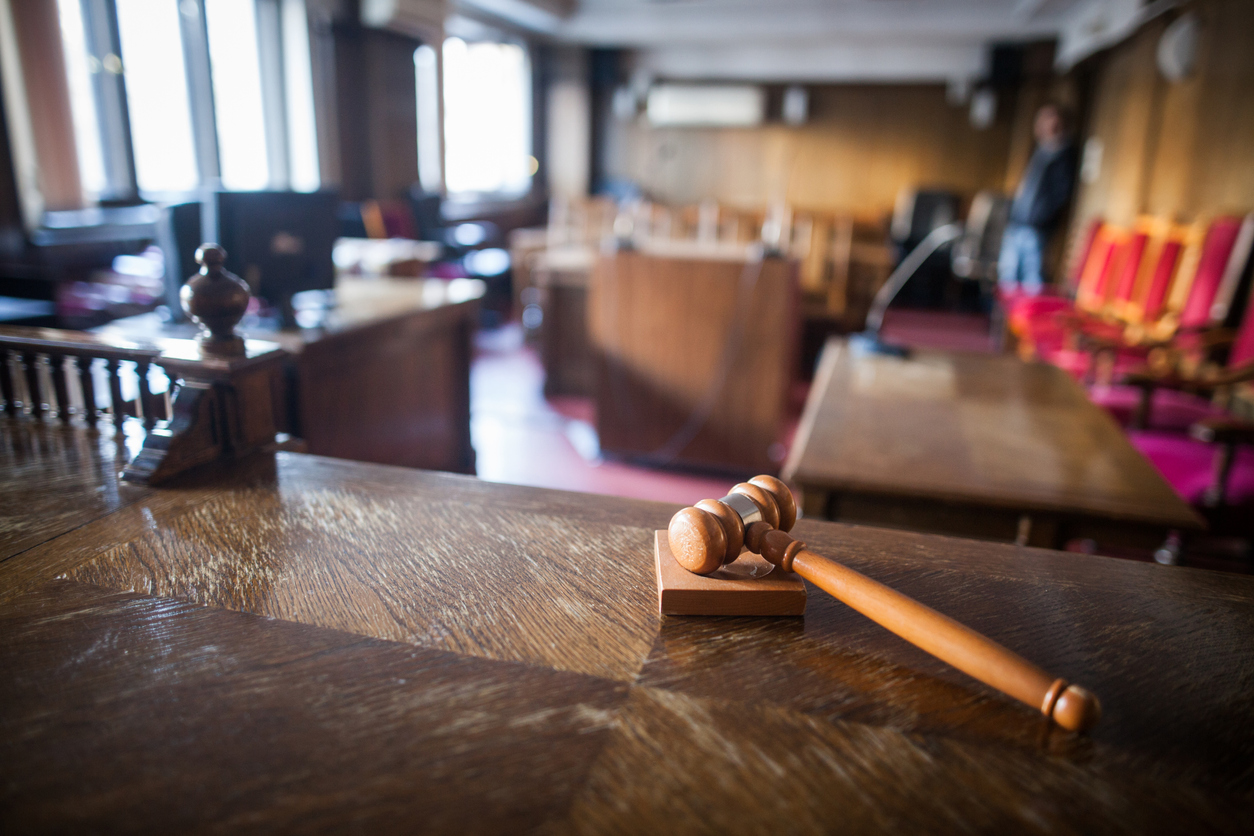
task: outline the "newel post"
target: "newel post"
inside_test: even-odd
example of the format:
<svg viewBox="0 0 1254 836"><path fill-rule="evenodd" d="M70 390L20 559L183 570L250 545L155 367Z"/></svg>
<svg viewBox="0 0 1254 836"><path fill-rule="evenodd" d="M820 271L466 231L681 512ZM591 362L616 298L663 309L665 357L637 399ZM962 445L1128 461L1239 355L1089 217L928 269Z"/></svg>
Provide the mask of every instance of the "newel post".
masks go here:
<svg viewBox="0 0 1254 836"><path fill-rule="evenodd" d="M153 361L179 384L172 403L171 417L148 432L139 455L125 468L123 479L155 485L193 467L243 455L273 443L277 432L276 405L283 402L282 369L286 354L277 344L242 339L234 330L247 308L250 296L246 283L224 269L225 251L216 244L204 244L196 251L201 270L183 286L180 296L184 309L203 329L198 340L162 340L162 353Z"/></svg>

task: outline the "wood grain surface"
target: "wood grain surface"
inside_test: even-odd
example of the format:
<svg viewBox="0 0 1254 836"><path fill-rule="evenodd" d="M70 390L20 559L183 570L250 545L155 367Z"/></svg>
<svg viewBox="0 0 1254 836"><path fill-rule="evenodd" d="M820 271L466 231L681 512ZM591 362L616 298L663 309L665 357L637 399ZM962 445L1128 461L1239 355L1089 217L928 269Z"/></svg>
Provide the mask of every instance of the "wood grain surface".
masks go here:
<svg viewBox="0 0 1254 836"><path fill-rule="evenodd" d="M314 832L396 832L410 828L432 831L486 833L527 831L562 813L607 736L627 686L533 666L503 664L150 597L107 593L89 586L59 581L0 613L0 668L22 674L0 680L0 759L6 832L147 828L158 822L168 832L281 829Z"/></svg>
<svg viewBox="0 0 1254 836"><path fill-rule="evenodd" d="M802 490L807 513L829 516L823 498L836 518L877 503L909 509L898 520L884 519L909 527L913 516L920 528L936 527L947 513L1007 518L1011 540L1019 514L1035 515L1052 523L1074 521L1147 528L1162 540L1158 530L1201 527L1201 520L1127 440L1111 418L1088 400L1080 386L1060 369L1044 364L1023 362L1011 356L917 350L907 359L862 353L835 337L825 348L794 445L782 473Z"/></svg>
<svg viewBox="0 0 1254 836"><path fill-rule="evenodd" d="M1104 720L1086 737L1044 724L1037 712L972 681L811 587L805 618L665 617L658 615L651 539L677 506L483 483L471 478L281 453L184 479L0 562L0 829L10 832L125 830L135 832L276 831L631 833L1020 832L1249 833L1254 815L1254 578L802 519L793 531L811 547L960 620L1044 668L1090 687L1103 700Z"/></svg>
<svg viewBox="0 0 1254 836"><path fill-rule="evenodd" d="M50 419L42 419L4 418L4 428L0 435L0 549L0 561L100 517L150 493L148 488L120 481L118 477L131 455L121 440L120 432L102 422L98 428L65 427Z"/></svg>

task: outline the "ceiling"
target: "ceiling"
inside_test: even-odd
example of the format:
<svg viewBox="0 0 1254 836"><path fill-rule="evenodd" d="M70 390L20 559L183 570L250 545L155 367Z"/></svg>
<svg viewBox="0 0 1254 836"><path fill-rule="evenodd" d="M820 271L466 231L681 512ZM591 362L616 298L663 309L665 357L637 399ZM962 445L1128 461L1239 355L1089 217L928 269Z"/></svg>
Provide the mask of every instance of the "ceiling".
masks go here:
<svg viewBox="0 0 1254 836"><path fill-rule="evenodd" d="M627 47L636 50L637 65L660 76L810 81L835 80L952 80L977 78L985 71L990 44L1058 38L1066 64L1136 27L1146 14L1146 0L453 0L453 9L494 18L564 41L595 46ZM1156 0L1149 7L1171 7L1173 0Z"/></svg>
<svg viewBox="0 0 1254 836"><path fill-rule="evenodd" d="M686 43L716 43L731 39L743 41L817 41L835 39L869 38L894 40L907 39L1033 38L1058 32L1059 16L1079 0L582 0L576 12L558 26L555 32L563 37L589 43L641 46Z"/></svg>

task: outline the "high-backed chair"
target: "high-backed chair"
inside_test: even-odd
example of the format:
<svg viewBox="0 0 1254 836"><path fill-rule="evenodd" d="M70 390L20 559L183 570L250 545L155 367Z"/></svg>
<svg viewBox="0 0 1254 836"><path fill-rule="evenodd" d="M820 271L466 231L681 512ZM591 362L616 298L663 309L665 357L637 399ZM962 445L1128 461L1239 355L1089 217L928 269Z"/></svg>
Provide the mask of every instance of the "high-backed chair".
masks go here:
<svg viewBox="0 0 1254 836"><path fill-rule="evenodd" d="M1212 418L1192 425L1189 435L1155 430L1136 431L1130 434L1130 441L1160 472L1178 494L1192 505L1206 519L1211 533L1223 536L1254 537L1254 425L1225 418Z"/></svg>
<svg viewBox="0 0 1254 836"><path fill-rule="evenodd" d="M1004 311L1007 330L1017 337L1025 331L1031 320L1038 316L1072 309L1074 305L1072 297L1066 293L1060 292L1052 286L1047 286L1039 296L1029 296L1017 290L1008 292L998 287L998 301ZM1085 271L1093 257L1098 240L1107 224L1097 218L1090 223L1083 237L1074 272L1069 280L1070 286L1078 291L1079 286L1089 274Z"/></svg>
<svg viewBox="0 0 1254 836"><path fill-rule="evenodd" d="M1059 297L1038 297L1015 307L1008 320L1010 329L1018 341L1020 355L1026 358L1038 357L1041 353L1061 346L1067 336L1069 323L1078 315L1091 315L1098 319L1109 302L1115 282L1114 277L1128 260L1132 252L1140 253L1130 233L1122 228L1104 224L1096 232L1079 271L1074 301Z"/></svg>
<svg viewBox="0 0 1254 836"><path fill-rule="evenodd" d="M1121 344L1129 329L1143 327L1147 313L1156 318L1160 312L1168 290L1175 276L1182 242L1182 230L1166 219L1147 217L1139 220L1133 232L1108 261L1108 281L1113 290L1110 298L1098 306L1057 315L1051 320L1038 325L1034 347L1038 357L1064 369L1077 378L1084 379L1094 371L1094 342L1106 345ZM1096 305L1101 301L1095 298L1089 304Z"/></svg>
<svg viewBox="0 0 1254 836"><path fill-rule="evenodd" d="M1181 378L1180 367L1198 366L1211 349L1232 342L1233 335L1218 329L1227 317L1250 256L1250 242L1254 235L1254 215L1246 219L1221 218L1212 223L1195 257L1186 250L1180 270L1184 275L1176 284L1183 284L1188 296L1181 305L1176 287L1172 292L1175 308L1170 299L1166 311L1155 321L1127 330L1122 338L1097 348L1107 353L1107 380L1091 390L1090 397L1122 423L1179 431L1212 411L1202 399L1166 381ZM1172 374L1152 374L1147 365L1152 352L1176 359L1165 364ZM1230 363L1242 358L1236 349L1229 356ZM1162 381L1147 388L1146 380ZM1197 265L1189 276L1189 262ZM1131 383L1122 383L1129 377L1136 379ZM1242 326L1248 326L1248 313Z"/></svg>
<svg viewBox="0 0 1254 836"><path fill-rule="evenodd" d="M1228 349L1227 361L1221 365L1196 358L1159 371L1148 368L1129 376L1124 385L1095 391L1091 396L1119 420L1135 429L1182 432L1198 421L1225 416L1225 410L1216 401L1231 393L1232 387L1254 378L1254 306L1248 305L1237 332L1221 332L1212 336L1208 348L1224 347Z"/></svg>

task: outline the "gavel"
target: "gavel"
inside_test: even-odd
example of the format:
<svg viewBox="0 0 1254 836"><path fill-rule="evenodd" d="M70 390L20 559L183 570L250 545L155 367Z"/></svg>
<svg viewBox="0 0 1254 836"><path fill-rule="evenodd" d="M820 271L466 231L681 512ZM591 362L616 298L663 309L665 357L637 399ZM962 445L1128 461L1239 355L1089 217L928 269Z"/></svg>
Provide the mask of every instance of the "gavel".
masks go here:
<svg viewBox="0 0 1254 836"><path fill-rule="evenodd" d="M1094 694L1061 678L1056 678L996 642L905 595L832 560L808 551L805 544L787 535L796 521L796 504L786 484L765 474L734 486L728 495L718 500L705 499L676 513L668 525L669 547L679 565L696 574L708 574L737 559L743 548L760 555L783 572L794 572L898 636L978 680L1036 709L1065 729L1081 732L1090 728L1100 719L1100 703Z"/></svg>

